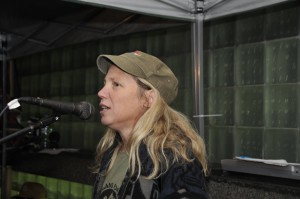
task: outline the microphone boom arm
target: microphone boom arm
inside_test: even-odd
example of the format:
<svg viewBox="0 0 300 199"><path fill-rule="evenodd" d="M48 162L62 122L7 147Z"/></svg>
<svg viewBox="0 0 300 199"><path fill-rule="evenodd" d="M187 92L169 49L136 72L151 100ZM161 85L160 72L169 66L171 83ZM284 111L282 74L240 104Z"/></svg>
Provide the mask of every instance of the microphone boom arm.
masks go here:
<svg viewBox="0 0 300 199"><path fill-rule="evenodd" d="M0 139L0 145L17 136L24 134L24 133L32 131L37 129L42 128L51 124L59 120L60 118L60 116L56 115L53 115L43 118L38 122L34 124L30 125L29 126L18 131Z"/></svg>

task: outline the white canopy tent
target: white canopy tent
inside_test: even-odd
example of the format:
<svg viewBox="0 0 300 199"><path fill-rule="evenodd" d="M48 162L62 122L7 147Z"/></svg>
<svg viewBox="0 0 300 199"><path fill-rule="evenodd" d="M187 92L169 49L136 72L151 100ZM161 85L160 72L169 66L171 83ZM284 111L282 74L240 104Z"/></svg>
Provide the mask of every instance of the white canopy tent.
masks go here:
<svg viewBox="0 0 300 199"><path fill-rule="evenodd" d="M284 2L289 0L141 0L137 1L131 0L68 0L73 2L91 4L97 6L106 7L114 9L119 9L128 11L138 13L157 16L194 22L199 11L203 11L203 19L207 20L239 13L255 9L264 8L264 7Z"/></svg>

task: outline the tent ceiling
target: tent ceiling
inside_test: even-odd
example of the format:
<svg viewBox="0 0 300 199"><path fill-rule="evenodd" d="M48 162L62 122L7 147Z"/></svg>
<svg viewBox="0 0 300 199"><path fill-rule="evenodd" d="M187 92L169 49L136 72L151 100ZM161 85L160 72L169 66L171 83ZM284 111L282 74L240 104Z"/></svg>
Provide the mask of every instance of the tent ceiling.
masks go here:
<svg viewBox="0 0 300 199"><path fill-rule="evenodd" d="M22 56L49 49L86 41L136 32L151 30L163 27L167 27L184 24L185 22L149 16L101 7L80 4L71 2L56 0L24 0L20 1L16 0L2 0L0 4L0 39L6 35L8 42L7 52L8 58L12 58Z"/></svg>
<svg viewBox="0 0 300 199"><path fill-rule="evenodd" d="M159 28L185 24L195 21L195 10L203 10L203 19L207 20L265 7L274 4L282 3L289 0L207 0L203 1L187 0L41 0L2 0L0 4L0 41L6 36L8 43L7 52L8 58L12 58L26 55L41 51L76 43L118 35L151 30Z"/></svg>

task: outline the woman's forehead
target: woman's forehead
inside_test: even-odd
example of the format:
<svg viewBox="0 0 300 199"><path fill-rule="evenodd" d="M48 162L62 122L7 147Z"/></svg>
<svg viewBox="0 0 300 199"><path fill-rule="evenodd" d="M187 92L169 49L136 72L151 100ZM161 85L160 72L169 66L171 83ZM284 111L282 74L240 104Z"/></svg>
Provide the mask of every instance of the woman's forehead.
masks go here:
<svg viewBox="0 0 300 199"><path fill-rule="evenodd" d="M105 79L110 79L121 80L121 79L125 80L127 79L134 80L135 83L137 78L132 75L125 72L116 66L115 65L111 65L108 70L107 75L106 73Z"/></svg>

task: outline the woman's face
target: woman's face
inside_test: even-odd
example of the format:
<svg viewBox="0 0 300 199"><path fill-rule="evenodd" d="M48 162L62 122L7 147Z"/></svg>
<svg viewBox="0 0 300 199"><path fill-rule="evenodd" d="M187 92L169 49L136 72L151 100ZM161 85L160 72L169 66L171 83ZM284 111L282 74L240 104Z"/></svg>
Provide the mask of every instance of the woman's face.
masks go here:
<svg viewBox="0 0 300 199"><path fill-rule="evenodd" d="M138 120L142 116L145 111L145 97L142 97L141 90L133 76L130 75L121 70L117 66L111 65L105 77L104 84L103 88L97 93L100 98L100 107L101 123L119 132L130 133Z"/></svg>

